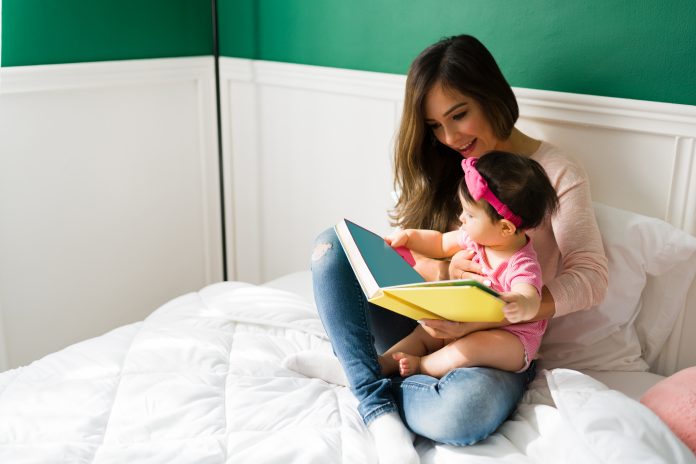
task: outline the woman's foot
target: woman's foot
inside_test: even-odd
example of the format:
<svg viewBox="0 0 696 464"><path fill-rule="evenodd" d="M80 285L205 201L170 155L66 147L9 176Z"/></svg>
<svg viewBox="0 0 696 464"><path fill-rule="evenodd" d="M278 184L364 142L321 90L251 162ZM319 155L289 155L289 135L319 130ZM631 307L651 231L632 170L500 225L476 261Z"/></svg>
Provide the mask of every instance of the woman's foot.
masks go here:
<svg viewBox="0 0 696 464"><path fill-rule="evenodd" d="M397 412L391 412L380 415L369 424L368 428L373 438L376 448L380 464L420 464L420 459L413 445L413 435L404 424Z"/></svg>
<svg viewBox="0 0 696 464"><path fill-rule="evenodd" d="M421 357L401 352L397 352L392 355L392 358L398 362L399 372L402 377L406 377L420 373L420 367Z"/></svg>

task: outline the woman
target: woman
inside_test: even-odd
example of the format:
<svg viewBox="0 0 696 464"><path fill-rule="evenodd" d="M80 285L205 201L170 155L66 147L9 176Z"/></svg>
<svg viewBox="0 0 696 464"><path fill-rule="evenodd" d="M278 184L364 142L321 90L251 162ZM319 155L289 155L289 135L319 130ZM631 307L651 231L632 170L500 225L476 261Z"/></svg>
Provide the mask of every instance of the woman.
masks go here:
<svg viewBox="0 0 696 464"><path fill-rule="evenodd" d="M515 96L488 50L474 37L464 35L443 39L423 51L413 62L408 73L403 113L395 150L395 184L401 195L392 214L393 223L402 228L436 229L443 232L458 229L460 208L456 191L462 175L461 158L480 157L492 150L510 151L537 160L545 170L558 194L560 207L553 220L529 232L541 265L544 284L541 305L536 321L592 307L602 300L607 284L607 264L592 207L588 180L582 168L562 155L556 147L530 137L513 127L519 115ZM535 373L534 364L521 374L480 367L455 369L439 379L422 375L392 379L382 378L377 356L413 330L416 322L367 303L332 229L318 236L312 262L314 292L320 316L359 404L359 411L374 438L381 462L419 462L408 430L441 443L468 445L488 437L512 412ZM469 252L459 252L448 265L420 256L415 268L429 280L449 278L478 277L481 268L471 262ZM430 335L439 338L458 338L472 332L509 324L465 323L421 320L421 324Z"/></svg>

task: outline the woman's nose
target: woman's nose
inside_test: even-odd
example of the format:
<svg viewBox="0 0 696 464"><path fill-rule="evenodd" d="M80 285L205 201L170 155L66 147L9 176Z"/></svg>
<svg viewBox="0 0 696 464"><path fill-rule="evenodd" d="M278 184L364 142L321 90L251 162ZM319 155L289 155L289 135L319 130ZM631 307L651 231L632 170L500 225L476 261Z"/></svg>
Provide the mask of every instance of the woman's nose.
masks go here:
<svg viewBox="0 0 696 464"><path fill-rule="evenodd" d="M456 143L458 142L459 136L458 132L456 130L450 129L445 129L445 144L451 147L457 147Z"/></svg>

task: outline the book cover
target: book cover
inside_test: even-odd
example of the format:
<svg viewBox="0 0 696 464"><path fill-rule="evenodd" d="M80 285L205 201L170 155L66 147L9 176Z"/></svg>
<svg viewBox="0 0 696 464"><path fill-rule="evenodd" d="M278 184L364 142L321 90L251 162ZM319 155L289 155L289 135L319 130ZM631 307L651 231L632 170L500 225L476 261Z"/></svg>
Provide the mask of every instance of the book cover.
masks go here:
<svg viewBox="0 0 696 464"><path fill-rule="evenodd" d="M348 220L344 219L335 226L336 232L357 278L368 300L373 303L416 320L423 319L445 319L464 322L497 322L503 320L502 308L505 304L493 290L474 280L457 280L428 282L394 249L379 235Z"/></svg>

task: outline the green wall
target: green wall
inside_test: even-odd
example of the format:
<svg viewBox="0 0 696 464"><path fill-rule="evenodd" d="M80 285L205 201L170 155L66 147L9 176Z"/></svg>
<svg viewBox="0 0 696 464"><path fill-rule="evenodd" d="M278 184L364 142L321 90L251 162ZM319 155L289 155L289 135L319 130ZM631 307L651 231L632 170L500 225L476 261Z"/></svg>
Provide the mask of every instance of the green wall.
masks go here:
<svg viewBox="0 0 696 464"><path fill-rule="evenodd" d="M469 33L479 37L491 50L513 86L696 105L696 0L587 0L581 1L523 0L218 0L221 55L228 56L404 74L415 55L429 44L448 34ZM213 50L210 0L2 0L2 66L8 66L184 56L211 55Z"/></svg>
<svg viewBox="0 0 696 464"><path fill-rule="evenodd" d="M213 53L211 0L2 0L2 66L14 66L133 59L209 55Z"/></svg>
<svg viewBox="0 0 696 464"><path fill-rule="evenodd" d="M475 35L489 47L512 86L696 105L696 0L585 0L579 1L523 0L219 0L220 18L220 49L222 55L228 56L404 74L415 55L426 46L444 36L465 33Z"/></svg>

